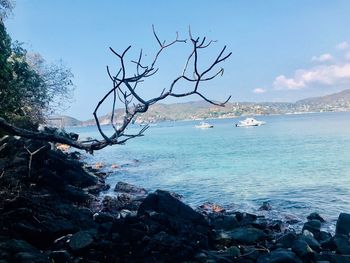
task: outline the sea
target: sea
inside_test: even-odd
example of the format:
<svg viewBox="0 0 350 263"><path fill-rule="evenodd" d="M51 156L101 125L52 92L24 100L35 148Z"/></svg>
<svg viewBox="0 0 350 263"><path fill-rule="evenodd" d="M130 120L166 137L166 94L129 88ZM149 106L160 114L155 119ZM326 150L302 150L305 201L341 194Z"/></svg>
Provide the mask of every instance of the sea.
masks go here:
<svg viewBox="0 0 350 263"><path fill-rule="evenodd" d="M113 195L114 184L123 181L143 187L151 191L158 189L168 190L182 195L184 202L195 208L206 202L212 202L220 205L229 210L249 212L277 219L304 222L311 212L317 212L327 221L326 228L331 231L340 212L350 212L350 112L340 113L316 113L266 116L256 116L257 120L266 121L265 125L247 128L235 127L235 123L246 118L220 119L205 120L215 127L211 129L202 129L194 128L200 121L185 121L163 122L150 126L143 136L130 140L124 145L111 146L86 156L85 161L92 164L102 162L109 175L105 181L111 185L111 190L105 194ZM96 127L81 127L69 129L79 133L81 137L92 137L99 136ZM269 211L258 211L263 202L269 202L273 209ZM137 132L142 127L134 125L128 129L127 133ZM111 127L104 127L105 131L111 133ZM111 168L115 164L119 168Z"/></svg>

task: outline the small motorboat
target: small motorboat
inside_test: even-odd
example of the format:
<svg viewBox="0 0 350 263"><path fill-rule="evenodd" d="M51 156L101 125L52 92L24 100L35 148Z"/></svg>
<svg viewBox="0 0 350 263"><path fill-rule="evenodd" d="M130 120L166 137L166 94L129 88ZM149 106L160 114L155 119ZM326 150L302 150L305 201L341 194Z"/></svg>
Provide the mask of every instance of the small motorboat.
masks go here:
<svg viewBox="0 0 350 263"><path fill-rule="evenodd" d="M253 118L247 118L244 120L240 121L234 125L237 127L245 127L256 126L260 126L265 124L267 123L263 121L259 121Z"/></svg>
<svg viewBox="0 0 350 263"><path fill-rule="evenodd" d="M213 128L214 126L206 122L200 122L200 124L195 126L197 128L204 129Z"/></svg>

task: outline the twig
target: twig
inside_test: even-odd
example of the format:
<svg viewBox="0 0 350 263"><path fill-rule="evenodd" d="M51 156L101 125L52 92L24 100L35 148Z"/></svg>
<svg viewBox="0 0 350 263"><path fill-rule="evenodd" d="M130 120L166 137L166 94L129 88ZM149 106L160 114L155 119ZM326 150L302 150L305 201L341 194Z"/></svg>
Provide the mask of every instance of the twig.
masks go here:
<svg viewBox="0 0 350 263"><path fill-rule="evenodd" d="M32 177L31 176L31 169L33 156L39 152L41 150L47 146L43 146L33 152L31 152L24 144L24 148L26 149L30 156L29 158L28 169L29 169L28 172L28 178Z"/></svg>

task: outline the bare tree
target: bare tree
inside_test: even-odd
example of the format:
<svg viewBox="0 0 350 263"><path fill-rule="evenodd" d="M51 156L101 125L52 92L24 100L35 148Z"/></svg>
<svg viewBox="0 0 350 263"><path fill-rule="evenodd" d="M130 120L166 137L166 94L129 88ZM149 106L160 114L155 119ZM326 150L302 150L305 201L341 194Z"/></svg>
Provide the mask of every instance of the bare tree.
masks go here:
<svg viewBox="0 0 350 263"><path fill-rule="evenodd" d="M198 63L201 50L209 47L214 41L209 41L205 38L194 38L189 29L189 42L185 39L180 39L177 32L175 39L171 42L161 41L153 28L153 33L159 47L153 59L149 65L145 65L142 60L143 56L142 49L137 59L131 61L135 66L135 71L130 76L126 69L126 56L131 47L127 47L123 52L119 53L110 47L111 52L116 56L120 63L120 67L114 76L108 66L107 72L113 84L112 88L108 91L98 103L93 113L98 130L103 139L99 140L95 139L87 141L76 141L69 138L52 133L42 132L35 132L17 128L0 118L0 127L8 133L25 137L67 144L76 148L85 150L91 153L110 145L123 144L130 139L143 135L148 126L143 127L137 134L127 134L125 131L136 115L147 111L151 105L168 97L186 97L192 95L197 95L209 103L219 106L224 106L229 100L231 96L228 97L226 101L218 103L208 98L200 92L200 83L209 81L224 73L223 68L218 68L219 64L229 57L231 53L225 54L226 46L224 46L207 68L200 70ZM192 48L185 62L184 68L178 76L170 83L169 87L163 89L159 96L149 99L143 98L136 89L139 84L158 72L157 63L159 58L164 51L174 45L182 43L189 43ZM97 114L100 107L106 102L109 97L112 97L112 112L110 122L113 128L113 134L109 136L103 131ZM118 126L116 122L115 113L117 100L121 101L124 106L124 116L122 124ZM180 80L186 81L192 85L192 90L181 93L176 92L175 88L178 84Z"/></svg>

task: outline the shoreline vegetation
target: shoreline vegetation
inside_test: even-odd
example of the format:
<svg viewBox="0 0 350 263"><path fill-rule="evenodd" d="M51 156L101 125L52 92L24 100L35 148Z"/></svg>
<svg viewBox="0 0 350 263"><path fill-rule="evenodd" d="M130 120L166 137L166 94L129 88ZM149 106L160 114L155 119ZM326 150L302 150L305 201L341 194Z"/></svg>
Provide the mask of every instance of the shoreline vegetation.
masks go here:
<svg viewBox="0 0 350 263"><path fill-rule="evenodd" d="M160 190L150 193L143 188L119 181L114 187L115 195L101 198L100 194L110 188L104 183L107 174L89 165L82 163L78 152L63 153L48 143L30 140L17 137L5 136L0 141L1 202L0 215L0 254L2 263L11 262L261 262L350 262L350 214L344 213L340 214L336 224L336 230L334 235L323 230L324 219L317 213L306 214L307 220L300 232L287 227L288 223L248 213L233 211L226 211L217 204L206 203L194 210L183 202L178 194ZM272 209L266 202L260 209L265 210Z"/></svg>

